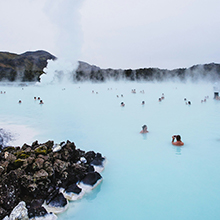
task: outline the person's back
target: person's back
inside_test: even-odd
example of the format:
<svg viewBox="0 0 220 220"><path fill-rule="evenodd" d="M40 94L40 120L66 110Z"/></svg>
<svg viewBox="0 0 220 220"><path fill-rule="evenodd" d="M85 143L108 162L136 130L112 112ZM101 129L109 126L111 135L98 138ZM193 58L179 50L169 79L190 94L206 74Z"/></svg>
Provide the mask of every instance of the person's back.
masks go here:
<svg viewBox="0 0 220 220"><path fill-rule="evenodd" d="M172 144L176 146L181 146L185 144L181 141L181 136L179 135L173 135L172 138ZM176 139L176 142L173 141Z"/></svg>

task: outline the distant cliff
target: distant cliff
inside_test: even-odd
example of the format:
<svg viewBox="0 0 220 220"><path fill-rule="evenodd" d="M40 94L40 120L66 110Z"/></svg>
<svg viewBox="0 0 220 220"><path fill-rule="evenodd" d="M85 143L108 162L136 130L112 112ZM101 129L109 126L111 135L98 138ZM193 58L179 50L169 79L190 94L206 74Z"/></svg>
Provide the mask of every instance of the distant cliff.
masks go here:
<svg viewBox="0 0 220 220"><path fill-rule="evenodd" d="M90 81L93 82L104 82L109 80L113 80L118 81L118 80L139 81L163 81L171 79L172 80L180 80L184 82L187 80L190 80L194 82L200 79L211 81L216 81L220 80L220 64L213 63L207 64L203 64L195 65L189 68L179 68L171 70L155 68L126 69L102 69L94 65L91 65L85 62L78 61L78 66L77 70L73 74L73 81L78 82ZM56 57L49 53L41 50L42 51L26 52L20 55L16 54L7 52L0 52L0 81L9 81L32 82L40 81L40 76L44 73L44 69L47 65L49 60L56 60ZM63 72L58 73L61 77Z"/></svg>
<svg viewBox="0 0 220 220"><path fill-rule="evenodd" d="M118 80L141 81L164 81L169 79L174 80L176 79L184 82L184 81L188 80L197 81L201 79L204 79L209 81L213 81L220 80L220 64L213 63L201 65L195 65L189 68L180 68L172 70L163 69L155 68L142 68L133 70L129 69L121 70L123 69L112 69L110 68L106 69L102 69L94 65L90 65L90 64L80 61L74 77L76 81L83 81L102 82L110 80Z"/></svg>
<svg viewBox="0 0 220 220"><path fill-rule="evenodd" d="M41 51L27 52L19 55L14 53L4 52L0 52L0 81L22 81L20 82L29 81L40 81L40 75L43 74L43 70L47 65L47 60L54 60L57 58L56 57L45 51L39 50Z"/></svg>

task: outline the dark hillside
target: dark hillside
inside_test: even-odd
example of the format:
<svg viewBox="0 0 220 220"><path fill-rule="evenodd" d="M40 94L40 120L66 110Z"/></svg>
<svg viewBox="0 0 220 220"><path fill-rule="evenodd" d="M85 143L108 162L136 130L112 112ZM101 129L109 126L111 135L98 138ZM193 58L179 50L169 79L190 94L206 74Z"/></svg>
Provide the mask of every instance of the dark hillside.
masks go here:
<svg viewBox="0 0 220 220"><path fill-rule="evenodd" d="M0 81L22 81L20 82L27 81L38 81L40 80L40 76L43 72L43 70L47 65L47 61L50 60L54 60L57 58L56 57L45 51L41 50L39 51L32 52L30 51L19 55L17 54L6 52L0 52Z"/></svg>

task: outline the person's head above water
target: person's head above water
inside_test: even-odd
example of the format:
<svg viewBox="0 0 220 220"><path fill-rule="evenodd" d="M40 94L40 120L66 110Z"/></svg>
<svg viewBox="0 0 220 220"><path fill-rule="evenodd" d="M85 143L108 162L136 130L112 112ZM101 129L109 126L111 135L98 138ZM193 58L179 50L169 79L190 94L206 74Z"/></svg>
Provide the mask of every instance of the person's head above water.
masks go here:
<svg viewBox="0 0 220 220"><path fill-rule="evenodd" d="M181 141L181 136L179 135L173 135L172 138L172 144L177 146L181 146L185 144ZM176 139L176 142L173 141Z"/></svg>
<svg viewBox="0 0 220 220"><path fill-rule="evenodd" d="M142 131L139 133L148 133L147 128L147 126L145 125L142 126Z"/></svg>
<svg viewBox="0 0 220 220"><path fill-rule="evenodd" d="M177 141L181 141L181 136L179 135L177 135L176 138Z"/></svg>

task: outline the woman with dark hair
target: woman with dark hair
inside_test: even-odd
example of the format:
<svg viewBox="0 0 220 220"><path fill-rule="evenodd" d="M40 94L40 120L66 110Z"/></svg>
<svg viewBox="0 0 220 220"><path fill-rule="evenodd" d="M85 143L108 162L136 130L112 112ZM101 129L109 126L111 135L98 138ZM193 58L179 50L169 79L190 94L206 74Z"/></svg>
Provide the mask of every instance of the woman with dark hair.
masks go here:
<svg viewBox="0 0 220 220"><path fill-rule="evenodd" d="M181 146L185 144L181 141L181 136L179 135L173 135L172 138L172 144L176 146ZM173 141L176 139L176 142Z"/></svg>
<svg viewBox="0 0 220 220"><path fill-rule="evenodd" d="M148 133L150 131L147 131L147 127L148 126L144 125L142 127L142 131L141 129L140 133Z"/></svg>

